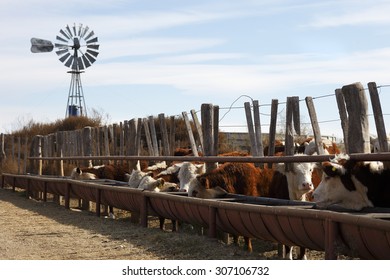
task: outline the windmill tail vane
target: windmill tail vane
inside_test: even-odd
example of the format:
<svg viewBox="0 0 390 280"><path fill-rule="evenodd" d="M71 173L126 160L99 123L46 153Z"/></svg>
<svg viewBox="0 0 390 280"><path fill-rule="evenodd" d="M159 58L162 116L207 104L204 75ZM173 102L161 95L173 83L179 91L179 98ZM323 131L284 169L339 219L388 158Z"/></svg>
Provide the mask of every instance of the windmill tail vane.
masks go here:
<svg viewBox="0 0 390 280"><path fill-rule="evenodd" d="M37 38L31 38L31 53L40 53L51 52L55 48L60 61L71 70L67 72L71 74L71 79L66 110L65 117L82 115L86 116L86 109L80 74L84 72L80 71L90 67L95 62L99 52L99 48L98 39L93 31L88 26L78 25L75 24L71 27L67 26L59 31L59 33L56 37L56 43L53 44L51 41Z"/></svg>

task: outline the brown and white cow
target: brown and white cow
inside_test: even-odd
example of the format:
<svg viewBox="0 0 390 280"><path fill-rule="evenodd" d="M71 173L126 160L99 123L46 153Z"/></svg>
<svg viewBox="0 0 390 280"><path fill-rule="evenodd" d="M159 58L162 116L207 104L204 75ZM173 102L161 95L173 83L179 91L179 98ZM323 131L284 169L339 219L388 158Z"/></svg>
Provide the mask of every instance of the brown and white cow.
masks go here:
<svg viewBox="0 0 390 280"><path fill-rule="evenodd" d="M390 170L384 168L382 162L366 162L351 160L347 154L337 155L334 159L322 163L323 172L324 172L321 182L314 192L313 195L314 200L319 208L325 208L334 205L348 209L359 211L366 207L390 207Z"/></svg>
<svg viewBox="0 0 390 280"><path fill-rule="evenodd" d="M72 170L70 177L77 180L96 179L107 179L126 182L128 179L128 174L124 166L111 164L106 164L108 165L103 165L91 167L87 167L83 168L77 167Z"/></svg>
<svg viewBox="0 0 390 280"><path fill-rule="evenodd" d="M240 194L250 196L259 196L264 188L268 189L267 186L262 186L261 175L261 169L257 168L251 163L228 163L223 164L215 169L198 176L192 180L189 186L188 195L190 197L206 198L207 199L221 197L225 196L228 193ZM247 237L244 237L246 246L248 251L252 252L252 246L251 239ZM237 243L237 237L235 237L235 243ZM267 172L272 172L272 170L268 170Z"/></svg>

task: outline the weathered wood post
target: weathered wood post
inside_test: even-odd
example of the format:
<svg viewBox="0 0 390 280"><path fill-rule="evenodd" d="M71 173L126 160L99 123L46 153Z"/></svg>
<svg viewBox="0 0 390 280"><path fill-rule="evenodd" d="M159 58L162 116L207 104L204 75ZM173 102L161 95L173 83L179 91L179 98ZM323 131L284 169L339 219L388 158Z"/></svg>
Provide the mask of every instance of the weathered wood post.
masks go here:
<svg viewBox="0 0 390 280"><path fill-rule="evenodd" d="M275 149L276 131L277 117L278 111L277 113L278 107L278 99L273 99L271 103L271 115L269 131L269 137L268 156L273 156L275 153ZM268 163L268 167L271 168L272 168L272 163Z"/></svg>
<svg viewBox="0 0 390 280"><path fill-rule="evenodd" d="M182 112L182 114L185 124L186 128L190 143L192 151L194 156L198 156L198 153L196 144L195 140L191 126L188 116L187 112Z"/></svg>
<svg viewBox="0 0 390 280"><path fill-rule="evenodd" d="M198 118L195 110L193 109L190 111L195 127L199 137L199 144L201 148L202 152L203 150L203 137L202 128Z"/></svg>
<svg viewBox="0 0 390 280"><path fill-rule="evenodd" d="M306 97L305 99L307 106L310 118L314 136L314 138L316 146L316 151L318 155L321 155L325 153L323 147L322 138L319 125L317 118L317 116L314 105L312 97Z"/></svg>
<svg viewBox="0 0 390 280"><path fill-rule="evenodd" d="M252 156L257 156L258 154L258 149L254 129L251 111L251 106L249 102L245 102L244 105L246 118L248 131L250 139L251 145L251 152Z"/></svg>
<svg viewBox="0 0 390 280"><path fill-rule="evenodd" d="M341 126L343 131L344 143L344 147L345 151L347 154L349 153L348 136L349 135L348 130L348 119L347 110L346 110L344 97L341 89L336 89L335 92L336 99L338 107L340 117L341 121Z"/></svg>
<svg viewBox="0 0 390 280"><path fill-rule="evenodd" d="M370 146L369 125L368 116L367 112L368 106L367 100L365 94L364 88L361 83L353 83L355 84L347 85L342 87L342 91L345 101L348 114L348 137L349 153L370 153Z"/></svg>
<svg viewBox="0 0 390 280"><path fill-rule="evenodd" d="M169 146L170 148L168 134L165 117L164 113L160 113L158 116L160 127L162 141L162 145L163 155L168 156L170 156L170 151Z"/></svg>
<svg viewBox="0 0 390 280"><path fill-rule="evenodd" d="M368 85L372 106L378 137L380 152L388 152L388 144L386 130L380 101L378 92L377 87L375 82L369 82Z"/></svg>
<svg viewBox="0 0 390 280"><path fill-rule="evenodd" d="M62 131L58 131L55 135L56 139L56 156L59 157L63 157L63 145L64 141L63 137L64 133ZM64 169L63 160L57 160L59 161L55 161L57 173L60 176L64 176Z"/></svg>
<svg viewBox="0 0 390 280"><path fill-rule="evenodd" d="M159 156L159 148L157 138L156 130L155 128L155 124L153 116L149 116L149 124L151 136L151 138L153 146L153 156Z"/></svg>
<svg viewBox="0 0 390 280"><path fill-rule="evenodd" d="M202 104L201 107L201 115L202 127L203 141L204 145L203 147L205 156L213 156L214 154L214 131L213 127L214 119L214 109L212 104ZM218 163L206 162L206 171L210 171L216 168L217 164Z"/></svg>

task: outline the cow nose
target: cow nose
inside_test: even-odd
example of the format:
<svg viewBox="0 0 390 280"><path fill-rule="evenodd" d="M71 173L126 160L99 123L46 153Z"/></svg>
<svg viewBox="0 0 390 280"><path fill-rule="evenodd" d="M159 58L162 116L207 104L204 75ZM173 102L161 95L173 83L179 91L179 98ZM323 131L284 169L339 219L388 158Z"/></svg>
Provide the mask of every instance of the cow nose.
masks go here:
<svg viewBox="0 0 390 280"><path fill-rule="evenodd" d="M302 183L303 190L304 189L311 190L312 188L312 183L306 182L304 183Z"/></svg>

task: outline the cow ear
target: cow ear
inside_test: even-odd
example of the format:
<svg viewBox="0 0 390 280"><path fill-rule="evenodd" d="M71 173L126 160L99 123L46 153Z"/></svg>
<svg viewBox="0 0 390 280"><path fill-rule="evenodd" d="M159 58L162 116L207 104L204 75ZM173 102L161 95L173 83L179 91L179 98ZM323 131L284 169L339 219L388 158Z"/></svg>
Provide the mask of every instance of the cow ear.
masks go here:
<svg viewBox="0 0 390 280"><path fill-rule="evenodd" d="M77 166L76 172L79 174L83 173L82 172L80 168L78 167Z"/></svg>
<svg viewBox="0 0 390 280"><path fill-rule="evenodd" d="M333 177L337 175L341 175L340 169L338 168L330 162L328 160L327 162L323 162L322 165L323 170L328 176Z"/></svg>

